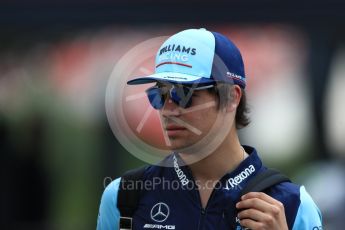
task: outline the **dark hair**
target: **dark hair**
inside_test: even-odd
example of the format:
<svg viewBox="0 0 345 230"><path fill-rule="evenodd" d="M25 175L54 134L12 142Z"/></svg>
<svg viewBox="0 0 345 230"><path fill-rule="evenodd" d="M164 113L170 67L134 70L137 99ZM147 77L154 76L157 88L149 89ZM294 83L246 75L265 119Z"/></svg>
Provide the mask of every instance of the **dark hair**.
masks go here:
<svg viewBox="0 0 345 230"><path fill-rule="evenodd" d="M242 95L238 106L236 110L235 120L236 124L236 128L239 129L246 127L250 122L249 116L248 115L250 111L247 105L246 91L241 88ZM224 108L230 103L232 99L231 90L232 85L230 84L217 84L215 88L210 88L208 91L217 95L219 100L218 109L220 109Z"/></svg>
<svg viewBox="0 0 345 230"><path fill-rule="evenodd" d="M245 89L244 91L241 87L242 94L238 107L237 107L235 119L236 121L236 128L239 129L246 127L250 122L249 113L250 111L248 106L247 105L247 99Z"/></svg>

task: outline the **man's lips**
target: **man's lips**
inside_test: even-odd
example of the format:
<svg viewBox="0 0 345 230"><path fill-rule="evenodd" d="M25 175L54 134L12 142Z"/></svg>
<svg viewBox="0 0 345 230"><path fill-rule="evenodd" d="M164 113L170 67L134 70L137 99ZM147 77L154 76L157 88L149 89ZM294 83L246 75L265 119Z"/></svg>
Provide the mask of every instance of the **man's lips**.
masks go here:
<svg viewBox="0 0 345 230"><path fill-rule="evenodd" d="M168 117L169 121L167 122L163 121L165 125L164 124L165 129L168 133L169 134L176 134L182 132L180 131L188 130L192 132L197 135L201 135L202 133L202 131L188 123L176 117Z"/></svg>
<svg viewBox="0 0 345 230"><path fill-rule="evenodd" d="M172 124L168 124L170 125L167 125L165 129L168 131L181 130L185 130L186 128L185 127Z"/></svg>

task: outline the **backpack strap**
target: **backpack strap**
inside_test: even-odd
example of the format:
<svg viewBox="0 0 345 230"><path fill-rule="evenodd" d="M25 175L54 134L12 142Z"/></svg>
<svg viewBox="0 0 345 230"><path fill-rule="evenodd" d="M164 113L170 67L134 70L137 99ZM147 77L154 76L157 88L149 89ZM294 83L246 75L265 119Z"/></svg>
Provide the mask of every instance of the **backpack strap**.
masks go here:
<svg viewBox="0 0 345 230"><path fill-rule="evenodd" d="M248 182L241 192L240 197L247 193L252 192L263 192L267 189L277 184L284 182L291 182L291 180L287 177L278 171L273 169L268 169L261 172L260 172ZM237 213L241 211L242 210L236 210L234 219L233 223L233 227L235 230L236 226Z"/></svg>
<svg viewBox="0 0 345 230"><path fill-rule="evenodd" d="M127 171L121 178L120 184L118 192L117 202L117 206L120 212L120 216L119 227L120 230L131 230L133 227L132 223L132 219L133 215L137 208L138 203L140 198L140 194L143 189L143 183L137 183L143 180L143 175L147 167L148 166L144 166L139 168Z"/></svg>
<svg viewBox="0 0 345 230"><path fill-rule="evenodd" d="M246 186L242 189L241 194L241 196L249 192L261 192L277 184L284 182L291 182L291 180L287 177L278 171L273 169L268 169L258 174L248 182Z"/></svg>

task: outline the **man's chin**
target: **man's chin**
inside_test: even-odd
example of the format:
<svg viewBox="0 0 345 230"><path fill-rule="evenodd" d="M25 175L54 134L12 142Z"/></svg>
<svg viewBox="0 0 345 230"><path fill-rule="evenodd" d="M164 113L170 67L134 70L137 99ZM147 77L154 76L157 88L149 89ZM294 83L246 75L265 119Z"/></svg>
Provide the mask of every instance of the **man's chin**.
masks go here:
<svg viewBox="0 0 345 230"><path fill-rule="evenodd" d="M170 139L170 145L169 147L172 151L177 152L182 152L187 149L190 148L191 144L184 143L186 142L184 141L174 139Z"/></svg>
<svg viewBox="0 0 345 230"><path fill-rule="evenodd" d="M171 141L171 144L170 149L175 152L190 154L196 153L197 151L194 144L188 143L184 143L173 141Z"/></svg>

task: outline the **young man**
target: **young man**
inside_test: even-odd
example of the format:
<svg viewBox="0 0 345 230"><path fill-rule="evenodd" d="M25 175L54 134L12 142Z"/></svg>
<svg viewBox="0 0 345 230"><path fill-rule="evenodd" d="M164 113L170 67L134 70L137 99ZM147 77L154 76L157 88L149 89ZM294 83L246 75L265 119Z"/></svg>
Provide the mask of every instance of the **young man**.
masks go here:
<svg viewBox="0 0 345 230"><path fill-rule="evenodd" d="M129 81L130 85L136 84L157 83L146 90L150 103L160 114L164 133L167 137L172 153L158 165L150 166L145 169L142 176L143 181L153 181L158 178L160 182L151 189L146 188L140 194L140 198L133 216L133 229L291 229L322 229L321 214L304 187L288 182L282 182L270 187L263 192L250 192L242 196L241 192L252 178L268 169L263 165L255 149L248 146L241 146L236 130L245 126L249 123L247 116L245 90L246 83L242 58L238 48L227 38L221 34L203 29L190 29L178 33L166 40L157 53L155 74ZM118 229L120 214L117 204L120 177L105 188L101 202L97 229Z"/></svg>

